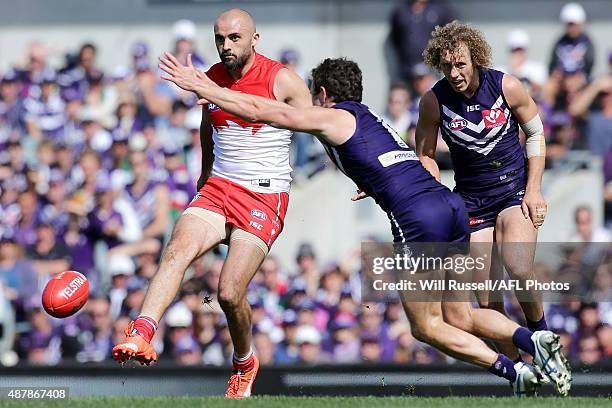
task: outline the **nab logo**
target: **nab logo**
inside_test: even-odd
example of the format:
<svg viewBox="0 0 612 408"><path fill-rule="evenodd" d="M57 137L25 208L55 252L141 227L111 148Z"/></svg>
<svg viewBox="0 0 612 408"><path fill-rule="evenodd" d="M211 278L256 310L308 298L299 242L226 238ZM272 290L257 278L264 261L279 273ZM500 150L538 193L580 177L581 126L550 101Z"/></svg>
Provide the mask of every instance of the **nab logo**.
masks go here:
<svg viewBox="0 0 612 408"><path fill-rule="evenodd" d="M485 219L481 218L477 218L473 217L471 218L469 218L469 225L472 226L481 224L485 222Z"/></svg>
<svg viewBox="0 0 612 408"><path fill-rule="evenodd" d="M467 127L467 120L463 119L453 119L448 125L449 129L452 131L458 131L463 129Z"/></svg>
<svg viewBox="0 0 612 408"><path fill-rule="evenodd" d="M482 115L485 125L487 129L498 127L504 125L506 122L506 118L504 113L502 109L496 108L498 109L484 110L482 111Z"/></svg>
<svg viewBox="0 0 612 408"><path fill-rule="evenodd" d="M467 106L467 112L479 111L480 109L480 105L478 104L476 105L471 105Z"/></svg>
<svg viewBox="0 0 612 408"><path fill-rule="evenodd" d="M213 103L208 103L207 108L208 112L215 112L220 111L220 108L216 105Z"/></svg>

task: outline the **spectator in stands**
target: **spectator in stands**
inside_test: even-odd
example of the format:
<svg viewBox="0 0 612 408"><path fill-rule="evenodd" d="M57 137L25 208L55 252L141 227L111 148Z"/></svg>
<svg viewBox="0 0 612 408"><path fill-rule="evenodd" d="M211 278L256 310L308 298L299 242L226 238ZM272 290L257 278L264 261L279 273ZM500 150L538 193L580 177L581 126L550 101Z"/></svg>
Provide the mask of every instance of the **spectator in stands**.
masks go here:
<svg viewBox="0 0 612 408"><path fill-rule="evenodd" d="M39 204L37 196L35 192L31 190L28 190L21 193L18 198L18 202L20 214L17 223L14 228L13 235L17 243L25 247L36 244L36 228L39 222Z"/></svg>
<svg viewBox="0 0 612 408"><path fill-rule="evenodd" d="M602 348L596 335L589 335L588 336L580 338L578 342L578 358L580 362L587 365L591 365L597 363L602 359L603 355Z"/></svg>
<svg viewBox="0 0 612 408"><path fill-rule="evenodd" d="M361 336L361 340L360 355L363 362L372 363L376 363L382 361L382 348L378 338L373 335L367 334Z"/></svg>
<svg viewBox="0 0 612 408"><path fill-rule="evenodd" d="M187 55L192 54L192 63L196 68L204 70L207 68L207 64L203 57L198 52L195 46L196 30L196 26L193 21L186 19L182 19L175 22L173 26L174 48L173 54L182 64L186 65L187 61Z"/></svg>
<svg viewBox="0 0 612 408"><path fill-rule="evenodd" d="M299 353L299 349L295 340L295 336L297 331L297 315L293 309L286 309L283 314L282 324L283 332L283 340L277 344L277 346L274 357L274 361L278 364L290 364L297 361Z"/></svg>
<svg viewBox="0 0 612 408"><path fill-rule="evenodd" d="M388 334L388 325L383 321L384 309L384 304L373 302L367 302L362 305L361 312L359 318L362 338L370 336L368 337L376 338L381 347L382 360L391 360L393 357L393 351L394 345Z"/></svg>
<svg viewBox="0 0 612 408"><path fill-rule="evenodd" d="M576 208L574 213L575 217L575 223L576 231L569 241L574 242L610 242L612 238L611 232L602 227L594 225L592 208L588 206L580 206Z"/></svg>
<svg viewBox="0 0 612 408"><path fill-rule="evenodd" d="M195 312L194 330L195 336L203 352L203 360L204 364L210 364L218 366L224 364L225 360L223 346L218 332L221 314L217 311L218 306L209 304L202 307Z"/></svg>
<svg viewBox="0 0 612 408"><path fill-rule="evenodd" d="M565 158L569 150L576 144L577 130L574 122L570 115L565 112L559 111L547 118L548 125L551 127L546 138L547 147L546 151L547 167L552 167L562 159Z"/></svg>
<svg viewBox="0 0 612 408"><path fill-rule="evenodd" d="M183 302L178 302L171 306L166 314L165 319L167 330L164 349L168 351L172 356L175 352L180 340L184 337L193 337L193 315L187 306Z"/></svg>
<svg viewBox="0 0 612 408"><path fill-rule="evenodd" d="M35 244L26 249L26 255L32 262L32 267L45 282L50 277L55 274L68 270L70 265L70 261L68 248L61 242L57 241L53 225L42 223L37 226L37 238Z"/></svg>
<svg viewBox="0 0 612 408"><path fill-rule="evenodd" d="M281 50L279 57L279 62L285 65L285 67L294 72L302 78L306 79L308 75L301 66L301 60L299 52L295 48L291 47L286 47Z"/></svg>
<svg viewBox="0 0 612 408"><path fill-rule="evenodd" d="M115 87L106 85L104 75L102 71L95 70L87 74L88 87L83 99L84 103L84 108L91 112L91 115L96 118L105 129L111 129L115 127L117 122L116 111L118 103L118 96Z"/></svg>
<svg viewBox="0 0 612 408"><path fill-rule="evenodd" d="M24 102L24 121L28 135L39 141L44 137L57 141L61 136L66 119L64 102L61 98L57 86L57 75L52 69L44 69L38 76L36 84L39 88L39 92L34 95L31 94Z"/></svg>
<svg viewBox="0 0 612 408"><path fill-rule="evenodd" d="M172 221L176 220L188 205L196 194L195 187L191 179L187 168L184 162L183 147L175 146L167 146L163 148L164 158L164 168L167 174L166 179L166 184L170 198L172 215Z"/></svg>
<svg viewBox="0 0 612 408"><path fill-rule="evenodd" d="M180 365L185 366L193 366L202 364L202 352L198 343L191 335L187 335L178 339L174 346L174 351L173 351L175 362Z"/></svg>
<svg viewBox="0 0 612 408"><path fill-rule="evenodd" d="M98 67L96 62L97 52L97 47L92 43L83 43L79 49L76 55L70 53L66 55L66 66L60 70L59 77L59 82L64 89L74 91L82 98L86 95L91 84L91 80L97 78L102 72Z"/></svg>
<svg viewBox="0 0 612 408"><path fill-rule="evenodd" d="M146 284L144 280L137 276L132 276L127 280L126 291L126 295L121 308L121 315L125 315L130 317L134 320L138 315L144 300L146 288Z"/></svg>
<svg viewBox="0 0 612 408"><path fill-rule="evenodd" d="M90 331L82 331L80 335L82 343L82 350L76 355L77 362L101 362L109 357L112 347L112 343L113 327L109 300L100 296L99 298L88 299L86 307L87 318L89 319Z"/></svg>
<svg viewBox="0 0 612 408"><path fill-rule="evenodd" d="M321 334L313 325L301 325L296 329L295 341L298 346L298 363L303 364L310 365L323 363L328 360L327 355L321 351Z"/></svg>
<svg viewBox="0 0 612 408"><path fill-rule="evenodd" d="M549 68L550 73L556 70L566 73L572 73L579 72L583 73L586 77L590 77L594 62L594 47L590 38L584 31L584 25L586 21L586 14L584 9L579 3L568 3L563 6L560 15L561 22L565 24L565 33L558 39L553 48Z"/></svg>
<svg viewBox="0 0 612 408"><path fill-rule="evenodd" d="M310 243L303 243L300 244L296 258L299 279L304 283L306 292L308 296L313 297L315 296L321 276L321 272L318 266L314 249Z"/></svg>
<svg viewBox="0 0 612 408"><path fill-rule="evenodd" d="M14 239L3 237L0 241L0 279L3 283L2 287L4 292L3 296L12 301L17 301L21 299L28 299L37 293L37 277L30 261L24 258L22 254L22 249Z"/></svg>
<svg viewBox="0 0 612 408"><path fill-rule="evenodd" d="M596 335L602 347L603 353L604 358L612 358L612 327L608 324L602 323L604 324L599 325L596 332Z"/></svg>
<svg viewBox="0 0 612 408"><path fill-rule="evenodd" d="M134 75L130 77L128 86L131 92L135 94L139 110L139 117L145 122L150 122L160 120L165 120L170 115L175 92L173 88L166 81L162 81L156 73L152 70L149 59L149 54L148 45L143 42L136 42L132 48L133 68Z"/></svg>
<svg viewBox="0 0 612 408"><path fill-rule="evenodd" d="M4 144L10 140L18 140L25 128L23 121L23 100L20 96L21 84L18 73L14 69L10 69L5 72L0 81L0 126L4 129L0 134L0 148L4 147Z"/></svg>
<svg viewBox="0 0 612 408"><path fill-rule="evenodd" d="M598 306L596 303L583 303L579 310L579 321L578 336L583 337L595 334L597 327L601 324L600 320Z"/></svg>
<svg viewBox="0 0 612 408"><path fill-rule="evenodd" d="M530 43L530 39L528 33L522 29L514 29L508 33L506 42L509 50L507 65L500 68L503 72L511 74L522 80L526 79L531 86L531 90L535 87L536 90L543 86L547 78L547 73L546 68L542 63L528 59L528 51Z"/></svg>
<svg viewBox="0 0 612 408"><path fill-rule="evenodd" d="M331 353L333 361L339 363L351 363L358 362L360 358L360 341L358 333L358 325L354 316L350 315L340 315L335 317L330 323L328 327L331 337L332 342Z"/></svg>
<svg viewBox="0 0 612 408"><path fill-rule="evenodd" d="M391 25L390 40L398 58L400 78L407 82L411 82L413 67L422 62L422 54L433 30L438 25L444 25L454 19L454 15L445 3L433 0L403 0L395 9L391 17Z"/></svg>
<svg viewBox="0 0 612 408"><path fill-rule="evenodd" d="M113 319L120 315L121 313L123 303L127 295L127 289L129 278L135 274L135 266L131 258L125 255L116 255L108 258L107 272L111 280L111 287L109 291L110 307L110 314Z"/></svg>
<svg viewBox="0 0 612 408"><path fill-rule="evenodd" d="M575 117L586 119L586 133L589 150L594 154L599 155L605 155L608 151L612 150L612 75L608 74L596 79L575 97L569 107L569 113ZM594 103L598 101L598 107L594 110L590 110Z"/></svg>
<svg viewBox="0 0 612 408"><path fill-rule="evenodd" d="M151 169L149 162L145 153L141 151L133 151L130 155L130 160L133 179L131 183L127 185L125 191L131 199L137 212L143 232L143 238L154 238L162 242L168 229L170 208L169 207L169 193L167 187L163 184L152 179L151 174Z"/></svg>
<svg viewBox="0 0 612 408"><path fill-rule="evenodd" d="M20 64L18 64L21 78L23 85L22 92L22 96L36 98L40 96L40 88L39 86L42 82L42 77L49 68L48 65L48 47L44 42L38 41L33 41L29 46L27 56L27 60Z"/></svg>
<svg viewBox="0 0 612 408"><path fill-rule="evenodd" d="M60 361L61 355L60 347L61 345L61 334L59 329L53 327L51 323L50 318L42 308L40 296L28 297L26 308L31 326L31 330L21 337L19 343L22 355L26 356L28 364L37 365L52 365L56 364Z"/></svg>
<svg viewBox="0 0 612 408"><path fill-rule="evenodd" d="M397 363L406 363L412 361L414 352L416 347L417 341L411 334L410 325L408 321L397 321L391 325L389 332L389 336L395 343L393 361Z"/></svg>
<svg viewBox="0 0 612 408"><path fill-rule="evenodd" d="M257 332L253 337L253 343L255 351L256 352L261 365L268 366L275 364L274 358L276 349L276 345L271 339L269 334L264 332Z"/></svg>
<svg viewBox="0 0 612 408"><path fill-rule="evenodd" d="M408 130L412 123L411 113L409 109L411 101L411 95L409 87L404 82L397 82L392 84L389 91L385 114L383 118L391 127L397 131L400 136L404 141L408 142ZM410 141L411 146L414 146L414 141Z"/></svg>

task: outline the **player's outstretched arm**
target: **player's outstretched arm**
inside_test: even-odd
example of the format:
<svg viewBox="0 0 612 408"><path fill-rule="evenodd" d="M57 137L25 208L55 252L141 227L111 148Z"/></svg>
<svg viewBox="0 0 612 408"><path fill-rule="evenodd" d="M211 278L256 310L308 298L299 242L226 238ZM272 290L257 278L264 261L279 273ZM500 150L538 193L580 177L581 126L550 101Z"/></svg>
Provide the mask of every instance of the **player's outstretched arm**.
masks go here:
<svg viewBox="0 0 612 408"><path fill-rule="evenodd" d="M308 88L303 79L294 72L286 68L279 70L274 81L273 91L278 101L286 103L296 108L312 107L312 97Z"/></svg>
<svg viewBox="0 0 612 408"><path fill-rule="evenodd" d="M422 97L419 106L419 117L415 133L416 152L423 166L440 182L440 174L438 166L435 160L435 152L436 150L440 117L437 99L434 93L430 90Z"/></svg>
<svg viewBox="0 0 612 408"><path fill-rule="evenodd" d="M541 193L541 182L545 164L545 142L543 125L539 115L537 106L522 84L517 78L507 74L503 76L502 88L504 95L513 114L517 119L526 137L526 151L528 159L528 177L526 190L521 207L525 218L530 218L537 229L543 224L547 209L547 204Z"/></svg>
<svg viewBox="0 0 612 408"><path fill-rule="evenodd" d="M193 67L191 60L191 55L188 55L188 65L184 66L171 54L166 52L164 57L160 58L159 68L167 74L161 78L172 82L183 89L195 93L206 101L213 103L223 110L252 123L266 123L275 127L311 133L330 145L338 145L344 143L355 131L356 123L353 115L343 110L329 109L317 107L310 107L297 109L285 103L270 99L238 92L220 87L202 72ZM200 100L200 104L206 103Z"/></svg>

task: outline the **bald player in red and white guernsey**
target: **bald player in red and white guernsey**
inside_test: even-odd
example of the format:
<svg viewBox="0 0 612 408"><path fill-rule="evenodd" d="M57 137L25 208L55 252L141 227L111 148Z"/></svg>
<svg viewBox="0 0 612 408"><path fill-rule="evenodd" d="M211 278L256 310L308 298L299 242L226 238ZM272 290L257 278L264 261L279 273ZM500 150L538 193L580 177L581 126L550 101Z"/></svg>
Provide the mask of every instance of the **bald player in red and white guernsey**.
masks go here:
<svg viewBox="0 0 612 408"><path fill-rule="evenodd" d="M150 342L164 313L175 298L186 270L193 261L220 243L228 243L229 249L220 277L218 289L218 300L227 318L234 349L233 370L225 396L232 398L249 397L260 364L251 349L251 310L246 298L247 286L283 228L291 180L289 158L291 131L275 128L263 123L249 123L220 109L212 104L204 107L201 127L202 155L202 174L198 183L198 193L179 219L161 259L160 266L148 289L140 315L126 329L126 340L113 348L113 359L122 362L133 359L147 365L157 360L157 355ZM210 68L207 75L220 86L234 90L284 102L295 107L312 106L311 94L302 79L279 63L263 56L254 50L260 38L252 18L245 10L233 9L220 14L214 25L215 42L221 61Z"/></svg>

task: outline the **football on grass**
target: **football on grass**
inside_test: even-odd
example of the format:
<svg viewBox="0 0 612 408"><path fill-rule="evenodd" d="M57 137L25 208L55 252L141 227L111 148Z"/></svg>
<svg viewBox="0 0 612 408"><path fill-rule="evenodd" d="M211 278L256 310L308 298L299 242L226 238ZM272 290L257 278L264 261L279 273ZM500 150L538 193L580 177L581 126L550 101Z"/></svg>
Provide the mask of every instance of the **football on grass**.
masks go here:
<svg viewBox="0 0 612 408"><path fill-rule="evenodd" d="M42 303L45 310L49 315L59 318L64 318L72 315L82 308L88 299L89 293L89 283L86 277L81 273L74 271L65 271L54 276L47 284L42 295Z"/></svg>

